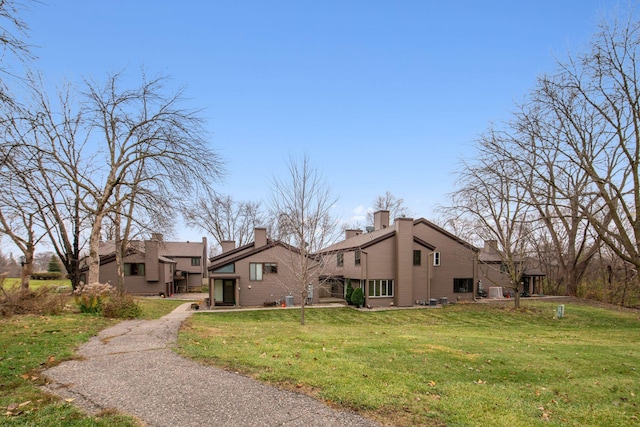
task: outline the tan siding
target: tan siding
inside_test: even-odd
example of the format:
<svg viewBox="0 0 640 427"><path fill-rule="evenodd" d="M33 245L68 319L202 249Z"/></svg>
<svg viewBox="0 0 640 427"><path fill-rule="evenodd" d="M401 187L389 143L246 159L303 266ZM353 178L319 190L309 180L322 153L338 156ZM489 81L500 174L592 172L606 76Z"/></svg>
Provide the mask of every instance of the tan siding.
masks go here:
<svg viewBox="0 0 640 427"><path fill-rule="evenodd" d="M413 305L413 220L408 218L399 218L395 220L396 232L396 246L397 270L394 293L396 306L409 306Z"/></svg>
<svg viewBox="0 0 640 427"><path fill-rule="evenodd" d="M421 266L413 266L413 303L417 300L424 301L429 300L428 281L429 263L431 251L415 243L413 245L413 250L421 250Z"/></svg>
<svg viewBox="0 0 640 427"><path fill-rule="evenodd" d="M286 249L280 246L276 246L236 262L236 271L235 276L239 276L238 282L240 289L239 294L240 298L239 302L241 306L261 306L266 301L271 301L283 298L288 295L292 295L296 305L300 304L302 300L301 289L298 285L292 270L289 266L298 262L297 255L293 255ZM249 263L275 263L279 266L277 274L269 273L263 274L263 281L250 281ZM314 298L317 303L318 290L314 289ZM317 286L317 277L312 280L313 286Z"/></svg>
<svg viewBox="0 0 640 427"><path fill-rule="evenodd" d="M166 284L163 280L147 281L145 276L124 276L125 288L127 292L136 295L154 295L162 292L166 292ZM101 265L100 270L100 281L103 283L109 283L115 287L118 282L116 261ZM145 273L147 273L147 268L145 256L140 254L136 254L125 257L124 263L145 263Z"/></svg>
<svg viewBox="0 0 640 427"><path fill-rule="evenodd" d="M145 251L145 257L144 261L145 265L146 280L151 281L158 281L160 273L159 252L159 241L144 241Z"/></svg>
<svg viewBox="0 0 640 427"><path fill-rule="evenodd" d="M437 298L446 297L450 300L457 299L469 299L473 298L472 293L453 293L453 278L469 278L474 279L474 271L475 255L474 251L436 230L424 224L419 223L414 228L414 232L418 238L427 242L436 247L435 252L440 252L441 260L441 266L432 266L431 293L430 291L431 298ZM426 262L433 264L433 258L429 257Z"/></svg>

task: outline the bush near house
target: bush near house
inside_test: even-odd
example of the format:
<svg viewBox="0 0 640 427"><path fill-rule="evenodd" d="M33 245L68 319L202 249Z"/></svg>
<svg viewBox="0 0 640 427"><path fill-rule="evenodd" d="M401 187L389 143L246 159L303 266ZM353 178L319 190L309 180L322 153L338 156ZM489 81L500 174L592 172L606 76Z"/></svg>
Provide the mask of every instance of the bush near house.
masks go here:
<svg viewBox="0 0 640 427"><path fill-rule="evenodd" d="M349 305L353 304L352 300L352 296L354 291L354 289L351 284L351 282L349 279L347 282L347 288L345 294L345 299L348 305L349 303Z"/></svg>
<svg viewBox="0 0 640 427"><path fill-rule="evenodd" d="M79 309L82 313L93 314L97 314L101 313L103 303L113 291L113 288L107 284L94 283L92 284L88 284L81 286L74 291L74 295L75 301Z"/></svg>
<svg viewBox="0 0 640 427"><path fill-rule="evenodd" d="M363 290L360 288L356 288L355 290L354 288L351 298L352 304L358 307L362 307L364 305L365 301Z"/></svg>
<svg viewBox="0 0 640 427"><path fill-rule="evenodd" d="M104 317L121 319L132 319L139 318L142 314L142 308L132 296L128 294L115 294L110 296L102 306L102 314Z"/></svg>

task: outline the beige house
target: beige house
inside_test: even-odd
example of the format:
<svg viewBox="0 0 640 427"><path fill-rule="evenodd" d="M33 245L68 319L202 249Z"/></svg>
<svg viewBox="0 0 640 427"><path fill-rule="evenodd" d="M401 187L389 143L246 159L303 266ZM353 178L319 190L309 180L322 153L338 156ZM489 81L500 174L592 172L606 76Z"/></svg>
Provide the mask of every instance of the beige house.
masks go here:
<svg viewBox="0 0 640 427"><path fill-rule="evenodd" d="M345 230L345 239L313 255L317 274L309 285L307 296L312 303L330 300L344 300L348 286L363 289L366 306L371 307L428 305L443 302L472 300L479 297L478 283L484 283L486 287L499 287L509 283L508 278L502 271L500 258L481 250L425 219L398 218L390 225L389 212L384 210L374 213L374 228L365 233L361 230ZM285 244L267 239L266 228L257 228L255 242L236 249L233 242L223 242L223 254L210 259L209 276L211 301L216 305L256 306L276 302L281 303L285 297L291 295L296 305L303 301L299 291L292 287L294 271L289 267L299 259L299 251ZM525 279L531 294L540 287L540 273L529 271Z"/></svg>
<svg viewBox="0 0 640 427"><path fill-rule="evenodd" d="M164 241L161 234L153 234L150 240L136 240L129 243L124 260L124 285L127 292L136 295L158 295L162 294L168 296L178 292L185 292L203 287L203 280L207 275L207 242L205 237L201 242L172 242ZM100 242L100 264L99 279L101 283L110 283L114 285L118 283L117 266L115 260L115 245L113 241Z"/></svg>
<svg viewBox="0 0 640 427"><path fill-rule="evenodd" d="M336 297L347 285L362 288L365 296L365 305L371 307L392 306L411 306L417 304L428 304L430 300L449 300L474 299L474 284L478 279L476 263L478 249L425 219L397 218L390 227L389 211L379 211L374 214L374 230L364 234L361 230L347 230L345 240L323 250L326 265L334 263L337 269L332 279L331 294Z"/></svg>
<svg viewBox="0 0 640 427"><path fill-rule="evenodd" d="M511 281L503 265L502 259L496 240L488 240L480 251L478 257L478 262L479 270L482 281L482 287L487 291L489 287L505 287L505 293L512 293L511 288L512 288ZM519 267L523 269L521 281L518 288L525 295L543 294L543 280L546 275L541 269L538 262L530 258L525 258L518 262L523 264Z"/></svg>
<svg viewBox="0 0 640 427"><path fill-rule="evenodd" d="M233 241L222 242L222 254L209 259L209 285L210 301L212 306L257 306L283 304L287 301L299 305L302 301L302 287L296 279L293 267L300 261L300 251L284 242L267 239L267 228L256 228L254 232L255 238L252 243L236 248ZM318 280L315 276L306 288L305 297L311 303L318 301L318 295L314 291L317 285ZM310 260L314 266L318 265L314 260Z"/></svg>

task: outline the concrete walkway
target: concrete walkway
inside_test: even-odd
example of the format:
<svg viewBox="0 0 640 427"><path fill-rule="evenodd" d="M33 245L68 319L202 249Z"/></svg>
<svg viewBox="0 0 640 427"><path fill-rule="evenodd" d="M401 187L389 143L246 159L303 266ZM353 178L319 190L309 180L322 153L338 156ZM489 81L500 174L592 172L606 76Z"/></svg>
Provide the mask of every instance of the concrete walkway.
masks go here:
<svg viewBox="0 0 640 427"><path fill-rule="evenodd" d="M92 414L112 408L137 417L150 426L377 426L378 424L349 412L336 411L316 400L301 394L281 390L260 383L249 378L213 367L202 365L177 355L171 350L182 322L192 314L189 303L185 303L161 319L146 321L139 320L125 321L105 330L82 346L78 352L80 359L64 362L45 371L44 375L50 380L46 390L66 399L73 399L73 403Z"/></svg>

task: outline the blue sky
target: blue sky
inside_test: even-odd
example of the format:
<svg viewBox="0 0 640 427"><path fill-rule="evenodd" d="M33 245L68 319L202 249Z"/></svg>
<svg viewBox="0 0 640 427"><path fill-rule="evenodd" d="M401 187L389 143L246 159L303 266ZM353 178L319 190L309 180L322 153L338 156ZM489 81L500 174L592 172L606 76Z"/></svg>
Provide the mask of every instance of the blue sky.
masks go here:
<svg viewBox="0 0 640 427"><path fill-rule="evenodd" d="M108 72L124 71L135 79L141 70L170 76L175 87L185 86L191 108L202 108L214 146L226 162L227 176L217 189L239 200L268 201L271 177L284 172L289 156L307 155L332 186L339 199L335 214L347 224L360 220L377 195L389 191L404 200L414 217L434 218L437 205L446 203L461 158L469 153L473 141L493 122L507 121L515 103L534 87L536 76L555 70L555 60L585 47L603 13L614 5L614 1L592 0L478 1L341 0L255 1L138 1L48 0L22 15L29 25L37 66L49 82L103 80ZM191 230L177 230L176 238L187 239L195 233Z"/></svg>

